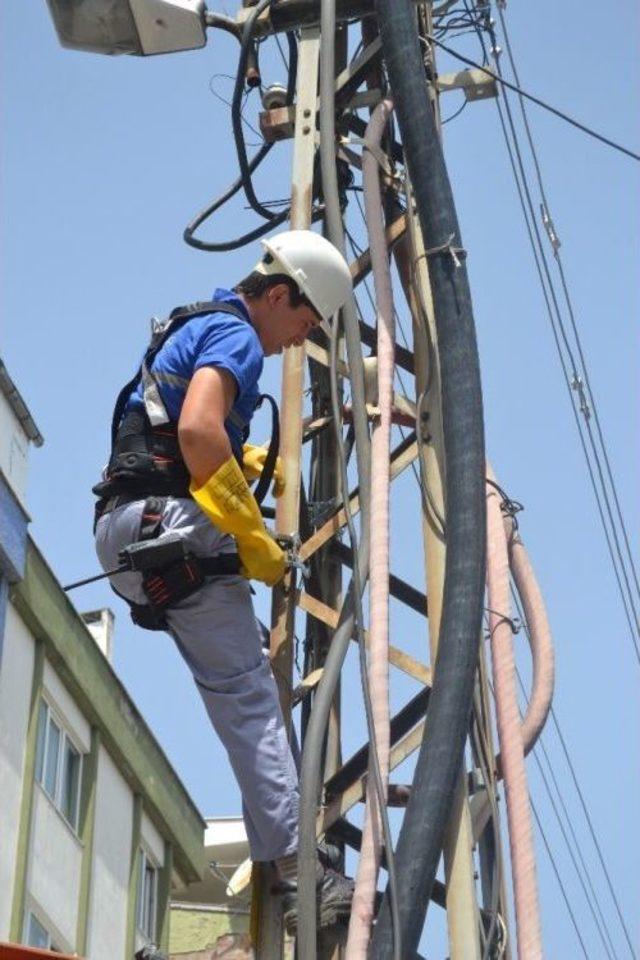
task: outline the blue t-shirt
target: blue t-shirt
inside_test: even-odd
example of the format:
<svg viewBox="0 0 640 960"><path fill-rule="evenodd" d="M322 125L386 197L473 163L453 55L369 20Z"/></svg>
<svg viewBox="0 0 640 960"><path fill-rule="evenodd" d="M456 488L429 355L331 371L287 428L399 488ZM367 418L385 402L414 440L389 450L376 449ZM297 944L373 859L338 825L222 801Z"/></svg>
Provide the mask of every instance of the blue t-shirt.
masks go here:
<svg viewBox="0 0 640 960"><path fill-rule="evenodd" d="M237 385L237 392L230 418L224 422L234 454L240 458L244 439L243 430L237 418L248 426L253 415L259 394L258 381L262 371L264 359L262 346L242 300L233 292L218 288L211 299L227 303L239 309L247 318L246 322L230 314L218 312L191 319L168 338L159 351L151 367L170 420L177 424L190 380L199 368L206 366L223 368L233 375ZM143 394L141 383L132 392L127 408L141 406Z"/></svg>

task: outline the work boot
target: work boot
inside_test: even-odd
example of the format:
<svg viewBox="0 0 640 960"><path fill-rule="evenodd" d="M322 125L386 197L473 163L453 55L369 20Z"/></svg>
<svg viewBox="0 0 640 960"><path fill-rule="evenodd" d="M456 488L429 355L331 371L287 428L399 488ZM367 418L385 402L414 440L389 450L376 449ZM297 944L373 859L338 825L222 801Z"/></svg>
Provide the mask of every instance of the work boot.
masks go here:
<svg viewBox="0 0 640 960"><path fill-rule="evenodd" d="M155 944L151 943L146 945L135 953L134 960L168 960L167 956L158 949Z"/></svg>
<svg viewBox="0 0 640 960"><path fill-rule="evenodd" d="M316 883L316 893L317 925L318 929L331 926L338 923L347 921L350 915L354 888L354 881L330 868L324 868ZM287 932L291 935L296 935L298 919L298 890L296 884L288 884L282 886L283 900L283 917Z"/></svg>

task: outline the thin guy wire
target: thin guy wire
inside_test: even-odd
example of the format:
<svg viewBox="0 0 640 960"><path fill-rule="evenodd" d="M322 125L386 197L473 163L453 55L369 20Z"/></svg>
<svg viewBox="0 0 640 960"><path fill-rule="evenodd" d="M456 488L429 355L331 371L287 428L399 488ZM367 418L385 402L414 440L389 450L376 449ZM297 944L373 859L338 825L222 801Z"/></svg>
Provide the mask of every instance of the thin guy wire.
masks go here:
<svg viewBox="0 0 640 960"><path fill-rule="evenodd" d="M567 893L559 873L558 868L542 825L535 805L530 797L531 808L550 861L567 907L573 925L585 957L589 960L589 955L583 940L567 895Z"/></svg>
<svg viewBox="0 0 640 960"><path fill-rule="evenodd" d="M558 353L561 363L570 400L587 465L614 570L624 607L637 659L640 665L640 652L623 587L606 523L595 478L582 432L582 423L576 410L568 372L561 348L556 322L549 298L550 293L557 316L560 311L534 213L532 200L528 189L528 185L507 98L505 95L505 107L510 120L514 144L523 183L521 187L511 146L507 132L504 117L500 103L496 101L499 116L530 240ZM636 631L640 633L635 607L631 604L636 624ZM546 289L543 277L541 263L549 285L549 294ZM531 219L527 211L523 193L523 188L527 198ZM572 350L564 337L568 352L572 358ZM534 239L534 232L537 241L538 253ZM605 500L608 501L605 490ZM611 517L610 505L608 511Z"/></svg>
<svg viewBox="0 0 640 960"><path fill-rule="evenodd" d="M572 763L564 737L562 733L553 707L551 707L550 713L564 753L584 813L594 845L596 849L607 883L614 904L633 960L637 960L637 955L632 944L628 929L602 853L589 812Z"/></svg>
<svg viewBox="0 0 640 960"><path fill-rule="evenodd" d="M542 737L540 737L538 744L544 756L570 831L574 841L576 851L581 862L586 880L594 900L611 948L617 957L618 955L615 949L608 924L603 914L599 898L596 892L591 879L591 872L587 865L565 801L550 758ZM526 617L522 608L519 596L513 584L511 584L511 591L525 634L531 644L531 637ZM516 672L522 692L526 699L527 694L519 671Z"/></svg>
<svg viewBox="0 0 640 960"><path fill-rule="evenodd" d="M598 840L589 810L563 734L553 706L551 706L550 713L576 790L600 863L626 939L632 956L636 960L636 956L622 912L618 898L605 863L600 844ZM528 625L517 593L512 587L512 594L527 636L530 637Z"/></svg>
<svg viewBox="0 0 640 960"><path fill-rule="evenodd" d="M543 782L549 799L579 881L593 919L608 957L613 960L611 952L608 945L599 919L594 908L592 896L587 887L568 836L550 787L548 780L538 756L536 746L531 752ZM515 670L522 689L526 694L519 671Z"/></svg>
<svg viewBox="0 0 640 960"><path fill-rule="evenodd" d="M530 100L590 136L635 160L640 161L640 155L600 134L561 111L501 77L496 75L493 71L456 51L437 38L427 34L426 38L460 61L481 71L507 88Z"/></svg>
<svg viewBox="0 0 640 960"><path fill-rule="evenodd" d="M629 539L620 504L600 421L596 403L591 386L581 342L577 327L572 301L566 280L559 247L554 246L554 253L573 332L575 338L589 396L611 486L631 568L637 590L640 595L640 585L634 560L631 551ZM523 98L519 95L519 102L525 129L531 152L543 204L548 216L550 216L550 209L545 190L540 165ZM516 66L506 22L502 7L498 4L499 17L511 68L517 85L520 86L520 80Z"/></svg>
<svg viewBox="0 0 640 960"><path fill-rule="evenodd" d="M583 940L564 884L560 875L559 870L543 827L534 802L530 792L529 793L529 802L533 813L548 856L561 891L575 931L582 948L585 957L590 960L590 958ZM489 682L489 688L495 702L495 691L492 683ZM485 613L485 626L488 622Z"/></svg>
<svg viewBox="0 0 640 960"><path fill-rule="evenodd" d="M552 277L547 262L537 223L520 148L508 98L505 92L504 99L520 173L519 177L500 102L496 99L498 114L535 262L558 354L563 371L569 397L601 521L637 659L640 664L640 651L636 637L640 635L640 626L619 545L607 493L603 481L599 459L587 419L585 424L591 444L601 480L606 503L629 596L627 601L615 557L587 447L583 435L583 425L575 406L572 384L562 352L557 327L559 328L569 356L574 376L577 377L577 366L565 331ZM482 31L478 28L477 35L486 62L487 51ZM635 632L629 607L633 610L636 627ZM543 276L542 265L549 289L548 295ZM556 321L549 297L549 293L555 309Z"/></svg>

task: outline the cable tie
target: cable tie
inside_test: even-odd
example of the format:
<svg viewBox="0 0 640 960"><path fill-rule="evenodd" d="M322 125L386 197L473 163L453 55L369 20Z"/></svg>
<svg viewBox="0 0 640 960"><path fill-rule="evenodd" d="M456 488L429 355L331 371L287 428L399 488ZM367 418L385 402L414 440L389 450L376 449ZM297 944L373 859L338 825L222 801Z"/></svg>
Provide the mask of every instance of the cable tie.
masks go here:
<svg viewBox="0 0 640 960"><path fill-rule="evenodd" d="M512 618L501 612L488 607L484 607L486 612L494 614L499 617L498 622L494 625L493 630L489 630L487 634L489 638L496 629L504 623L507 623L510 627L513 635L517 635L523 627L519 617Z"/></svg>
<svg viewBox="0 0 640 960"><path fill-rule="evenodd" d="M447 254L451 256L456 269L461 266L461 261L466 260L467 252L463 247L457 247L453 245L454 236L453 232L444 243L440 245L427 250L417 258L423 257L428 258L442 254Z"/></svg>

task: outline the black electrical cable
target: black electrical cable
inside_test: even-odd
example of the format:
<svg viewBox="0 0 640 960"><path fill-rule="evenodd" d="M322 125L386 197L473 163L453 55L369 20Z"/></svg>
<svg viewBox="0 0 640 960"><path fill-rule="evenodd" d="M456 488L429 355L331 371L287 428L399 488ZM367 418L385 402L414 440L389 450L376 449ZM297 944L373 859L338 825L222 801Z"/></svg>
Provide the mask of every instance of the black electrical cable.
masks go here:
<svg viewBox="0 0 640 960"><path fill-rule="evenodd" d="M413 785L396 850L403 944L408 953L417 947L441 853L442 841L463 759L471 707L481 625L485 575L486 517L484 486L485 461L479 367L468 280L463 258L452 254L462 247L453 198L424 78L424 68L415 22L415 11L411 0L377 0L378 23L408 169L429 260L441 367L442 411L446 467L447 541L445 580L437 662L424 736L417 761ZM392 942L388 899L385 895L372 941L372 960L388 958Z"/></svg>
<svg viewBox="0 0 640 960"><path fill-rule="evenodd" d="M239 59L233 96L231 113L232 125L243 189L251 207L265 219L271 221L275 219L276 215L261 204L255 193L251 179L251 172L245 146L241 112L248 56L253 43L253 38L256 21L260 14L271 4L272 0L259 0L258 4L252 8L243 28Z"/></svg>
<svg viewBox="0 0 640 960"><path fill-rule="evenodd" d="M640 155L602 135L549 104L499 76L493 71L456 51L437 38L427 34L427 39L460 61L481 71L492 78L503 86L517 93L590 136L633 159L640 161Z"/></svg>
<svg viewBox="0 0 640 960"><path fill-rule="evenodd" d="M238 238L228 241L205 241L195 238L193 235L197 229L239 191L244 182L241 175L236 181L197 215L184 230L183 238L187 244L197 249L212 252L221 252L236 249L266 234L275 226L285 221L289 215L289 210L282 211L271 221L262 224ZM256 170L274 144L265 144L258 151L252 159L248 169Z"/></svg>
<svg viewBox="0 0 640 960"><path fill-rule="evenodd" d="M196 239L193 235L198 228L217 211L244 186L245 180L241 174L223 193L200 212L185 229L182 237L189 246L208 252L223 252L236 249L263 236L276 226L286 221L290 213L289 208L273 215L271 221L257 227L232 241L205 241ZM289 48L289 65L286 98L288 106L294 102L298 54L295 35L290 31L286 36ZM273 147L275 143L264 143L248 164L249 177L259 166Z"/></svg>
<svg viewBox="0 0 640 960"><path fill-rule="evenodd" d="M469 102L465 96L465 98L461 106L452 114L443 120L442 121L442 126L450 122L458 117L465 109Z"/></svg>

